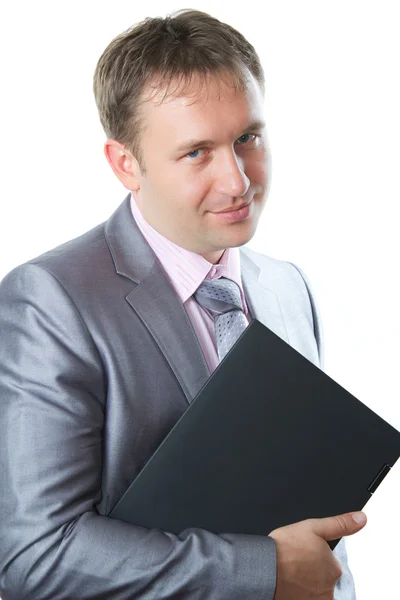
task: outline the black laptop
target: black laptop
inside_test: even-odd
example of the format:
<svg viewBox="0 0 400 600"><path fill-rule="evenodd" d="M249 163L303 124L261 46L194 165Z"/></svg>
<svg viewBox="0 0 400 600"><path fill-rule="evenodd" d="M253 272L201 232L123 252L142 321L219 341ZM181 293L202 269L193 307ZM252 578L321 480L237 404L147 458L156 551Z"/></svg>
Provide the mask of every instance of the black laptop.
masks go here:
<svg viewBox="0 0 400 600"><path fill-rule="evenodd" d="M325 517L362 509L400 455L400 433L279 337L257 320L253 320L215 371L109 515L136 525L178 533L188 528L202 528L217 533L238 533L266 535L275 528L309 518Z"/></svg>

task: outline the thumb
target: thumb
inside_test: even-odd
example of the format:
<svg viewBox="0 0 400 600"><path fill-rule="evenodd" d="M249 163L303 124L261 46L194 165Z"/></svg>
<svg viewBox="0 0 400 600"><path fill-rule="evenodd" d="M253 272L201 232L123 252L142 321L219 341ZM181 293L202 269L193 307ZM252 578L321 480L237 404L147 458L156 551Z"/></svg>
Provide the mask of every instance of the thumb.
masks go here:
<svg viewBox="0 0 400 600"><path fill-rule="evenodd" d="M327 541L335 540L341 537L351 535L358 532L366 525L367 518L364 512L356 512L354 513L348 513L337 516L313 520L313 531L322 538Z"/></svg>

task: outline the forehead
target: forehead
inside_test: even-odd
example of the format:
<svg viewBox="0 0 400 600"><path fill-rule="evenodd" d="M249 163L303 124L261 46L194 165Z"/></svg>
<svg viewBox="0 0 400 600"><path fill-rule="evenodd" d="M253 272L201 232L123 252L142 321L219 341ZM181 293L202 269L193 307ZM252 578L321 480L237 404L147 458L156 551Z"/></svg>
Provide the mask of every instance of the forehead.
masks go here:
<svg viewBox="0 0 400 600"><path fill-rule="evenodd" d="M235 86L232 78L228 76L222 77L210 76L206 79L199 75L193 75L190 81L182 86L178 80L170 82L169 86L149 87L144 94L141 109L144 127L147 131L160 135L164 132L175 131L177 139L186 134L190 137L199 134L207 133L207 128L222 130L232 130L233 133L247 126L250 122L262 119L263 111L263 95L259 84L249 72L245 78L241 87Z"/></svg>

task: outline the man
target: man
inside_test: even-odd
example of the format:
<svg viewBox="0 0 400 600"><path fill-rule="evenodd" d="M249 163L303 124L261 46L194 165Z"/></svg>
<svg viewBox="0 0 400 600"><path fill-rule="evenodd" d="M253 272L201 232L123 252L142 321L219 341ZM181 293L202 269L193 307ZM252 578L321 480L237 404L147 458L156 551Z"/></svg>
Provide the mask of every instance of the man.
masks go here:
<svg viewBox="0 0 400 600"><path fill-rule="evenodd" d="M213 319L196 294L205 285L212 295L219 284L231 286L241 305L231 310L245 326L255 316L315 363L321 365L322 347L319 321L310 291L300 271L292 265L239 248L251 239L266 201L270 178L269 156L263 113L263 72L254 48L234 29L199 11L181 11L169 19L148 19L115 39L104 52L95 71L94 88L100 117L108 138L104 150L112 169L130 194L106 223L12 271L0 287L1 461L0 589L4 600L170 599L213 600L296 600L333 598L347 600L355 598L343 540L332 553L326 541L357 532L363 526L362 513L329 518L309 520L257 536L229 534L217 535L197 528L178 535L136 527L107 517L110 511L218 364L220 347L216 339Z"/></svg>

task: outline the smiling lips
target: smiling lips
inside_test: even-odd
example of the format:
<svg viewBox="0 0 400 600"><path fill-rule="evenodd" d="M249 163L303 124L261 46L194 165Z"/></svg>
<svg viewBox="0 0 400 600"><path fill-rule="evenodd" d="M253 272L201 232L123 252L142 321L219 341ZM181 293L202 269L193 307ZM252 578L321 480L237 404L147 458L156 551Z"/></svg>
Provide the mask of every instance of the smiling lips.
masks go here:
<svg viewBox="0 0 400 600"><path fill-rule="evenodd" d="M213 213L216 217L216 218L221 219L227 221L238 221L244 219L249 216L252 202L247 204L243 204L239 207L234 209L229 209L224 211Z"/></svg>
<svg viewBox="0 0 400 600"><path fill-rule="evenodd" d="M236 208L230 208L223 211L219 211L217 214L225 213L229 212L233 212L239 210L240 210L245 207L251 203L246 203L248 204L243 204L240 206Z"/></svg>

